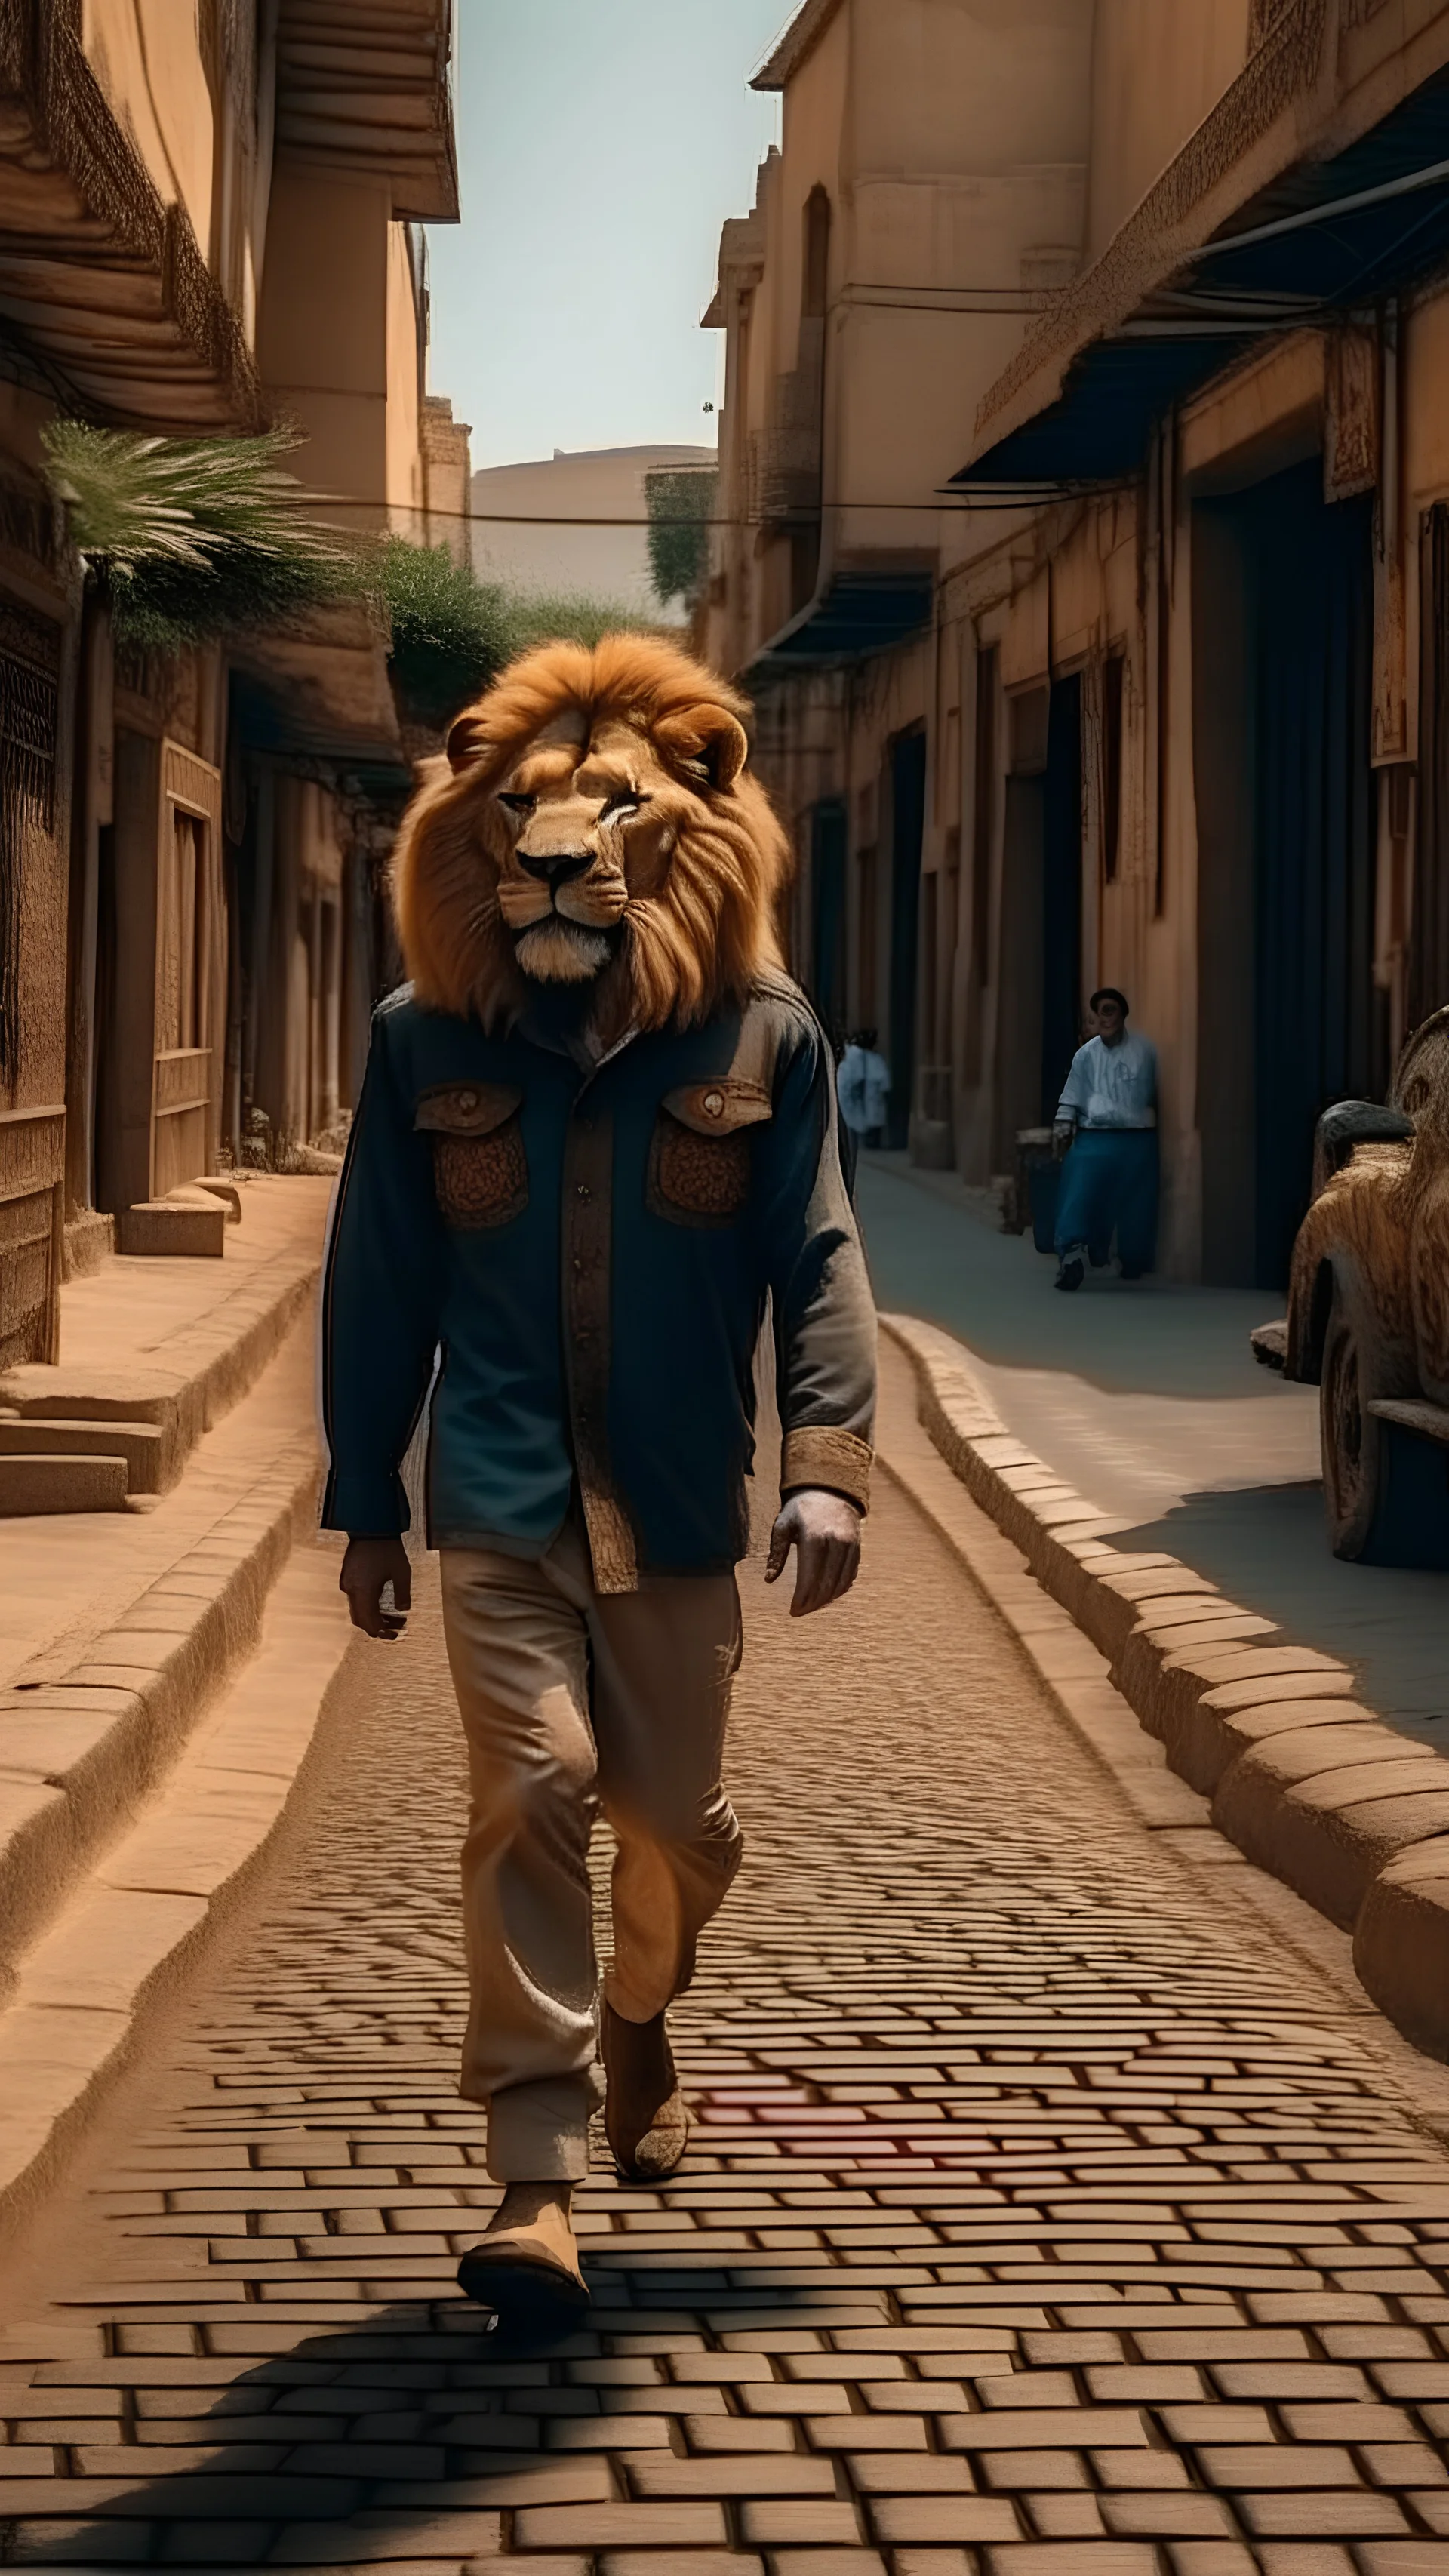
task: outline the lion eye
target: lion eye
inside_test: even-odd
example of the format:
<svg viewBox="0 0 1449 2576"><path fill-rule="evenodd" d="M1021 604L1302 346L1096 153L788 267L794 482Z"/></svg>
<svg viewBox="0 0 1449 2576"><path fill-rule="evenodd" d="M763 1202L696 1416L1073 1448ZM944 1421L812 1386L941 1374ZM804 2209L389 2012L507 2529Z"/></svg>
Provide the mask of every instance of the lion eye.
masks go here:
<svg viewBox="0 0 1449 2576"><path fill-rule="evenodd" d="M536 797L527 794L507 793L500 791L497 800L511 812L522 815L530 813L536 805Z"/></svg>
<svg viewBox="0 0 1449 2576"><path fill-rule="evenodd" d="M616 819L626 813L637 811L646 800L639 792L627 787L614 792L605 802L601 810L600 822Z"/></svg>

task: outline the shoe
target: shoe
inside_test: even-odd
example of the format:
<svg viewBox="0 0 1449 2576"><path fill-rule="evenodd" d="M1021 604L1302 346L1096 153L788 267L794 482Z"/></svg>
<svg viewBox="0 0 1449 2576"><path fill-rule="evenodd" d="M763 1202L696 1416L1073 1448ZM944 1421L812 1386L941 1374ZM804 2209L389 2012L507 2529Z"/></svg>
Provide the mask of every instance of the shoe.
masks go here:
<svg viewBox="0 0 1449 2576"><path fill-rule="evenodd" d="M569 2253L558 2250L560 2230L547 2230L536 2220L508 2228L492 2230L462 2256L456 2274L464 2295L492 2312L499 2348L514 2354L536 2353L566 2339L579 2328L590 2304L589 2292L581 2274L571 2229L561 2238Z"/></svg>
<svg viewBox="0 0 1449 2576"><path fill-rule="evenodd" d="M1054 1285L1059 1291L1074 1292L1082 1285L1085 1266L1080 1252L1074 1251L1062 1258Z"/></svg>
<svg viewBox="0 0 1449 2576"><path fill-rule="evenodd" d="M606 2077L605 2133L622 2177L633 2182L652 2183L666 2179L677 2170L685 2154L692 2121L678 2084L663 2012L642 2025L626 2021L605 2001L602 2012L602 2051Z"/></svg>

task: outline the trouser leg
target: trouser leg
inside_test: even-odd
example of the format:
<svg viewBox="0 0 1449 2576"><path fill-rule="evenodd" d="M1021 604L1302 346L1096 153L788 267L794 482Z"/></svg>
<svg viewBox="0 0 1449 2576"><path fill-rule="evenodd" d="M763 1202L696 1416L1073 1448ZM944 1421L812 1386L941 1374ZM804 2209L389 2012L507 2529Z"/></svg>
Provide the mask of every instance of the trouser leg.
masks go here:
<svg viewBox="0 0 1449 2576"><path fill-rule="evenodd" d="M1123 1152L1118 1194L1117 1221L1118 1252L1124 1272L1138 1276L1151 1270L1155 1265L1159 1186L1159 1155L1156 1134L1149 1131L1122 1140Z"/></svg>
<svg viewBox="0 0 1449 2576"><path fill-rule="evenodd" d="M742 1837L721 1781L724 1740L733 1680L741 1654L740 1607L733 1575L655 1578L635 1594L595 1598L589 1623L594 1653L594 1719L601 1797L618 1845L612 1884L614 1960L605 1991L612 2009L626 2021L652 2020L691 1980L699 1934L720 1906L739 1865Z"/></svg>
<svg viewBox="0 0 1449 2576"><path fill-rule="evenodd" d="M1093 1139L1079 1135L1071 1146L1063 1163L1054 1230L1054 1249L1059 1259L1100 1239L1105 1215L1106 1232L1110 1239L1111 1221L1110 1200L1104 1207L1101 1168L1093 1150Z"/></svg>
<svg viewBox="0 0 1449 2576"><path fill-rule="evenodd" d="M542 1561L520 1561L486 1549L444 1549L441 1562L445 1637L467 1743L472 1811L463 1856L463 1903L470 2000L460 2090L488 2107L488 2168L498 2181L572 2180L587 2172L587 2121L601 2094L596 2072L596 1969L587 1852L597 1802L595 1750L589 1720L587 1574L571 1562L578 1542L568 1531Z"/></svg>

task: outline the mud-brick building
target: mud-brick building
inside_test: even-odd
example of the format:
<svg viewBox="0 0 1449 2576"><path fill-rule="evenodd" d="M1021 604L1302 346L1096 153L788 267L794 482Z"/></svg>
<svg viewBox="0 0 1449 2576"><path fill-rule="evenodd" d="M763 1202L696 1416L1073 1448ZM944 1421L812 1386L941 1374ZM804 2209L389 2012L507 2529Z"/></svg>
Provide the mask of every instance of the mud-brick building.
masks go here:
<svg viewBox="0 0 1449 2576"><path fill-rule="evenodd" d="M963 343L997 343L931 492L885 494L936 503L929 598L912 635L781 678L782 662L829 607L828 570L861 483L837 461L858 263L827 276L819 516L823 572L793 630L776 593L730 637L731 658L749 671L807 859L796 926L801 967L850 1016L880 1017L911 1101L913 1149L980 1182L1010 1167L1017 1132L1048 1115L1093 984L1121 983L1162 1052L1166 1260L1176 1274L1234 1284L1278 1283L1309 1188L1312 1125L1331 1098L1382 1089L1403 1031L1449 994L1449 446L1449 11L1437 0L1083 0L1013 12L978 0L882 9L899 41L871 68L913 133L939 126L1002 148L1014 130L989 82L1013 46L1061 111L1018 146L1021 190L1062 174L1051 223L1005 240L997 185L977 191L951 253ZM803 195L830 177L804 168L791 101L816 64L814 127L851 140L873 0L812 0L785 39L785 145L750 226L725 231L721 282L739 455L768 453L767 378L782 362L753 348L760 315L789 301ZM782 560L761 490L752 531L717 538L718 619L741 578ZM887 400L913 439L936 396L899 353ZM932 45L948 29L979 75L944 99ZM998 323L973 309L1014 284ZM832 43L839 61L828 111L821 76ZM1034 264L1042 241L1061 266L1052 281Z"/></svg>
<svg viewBox="0 0 1449 2576"><path fill-rule="evenodd" d="M102 589L85 579L42 479L42 429L57 416L178 437L250 430L285 416L308 434L298 468L347 526L415 526L427 496L422 222L457 216L448 0L195 0L4 0L0 8L0 1363L54 1356L62 1271L99 1260L130 1213L239 1150L254 1104L272 1132L301 1137L334 1120L348 1090L347 1028L376 969L367 883L408 780L379 630L360 612L332 611L318 631L202 647L161 661L116 649Z"/></svg>
<svg viewBox="0 0 1449 2576"><path fill-rule="evenodd" d="M761 165L752 213L723 227L717 290L704 321L726 333L718 529L703 631L707 650L747 677L759 707L761 764L795 829L801 853L793 949L828 1024L875 1023L892 1067L890 1139L934 1159L949 1159L949 1098L942 1098L960 862L959 811L945 772L960 761L960 677L938 635L937 600L966 524L941 506L978 404L1021 340L1023 317L1046 308L1079 263L1088 145L1093 13L1078 0L1035 0L1029 11L961 0L806 0L753 85L782 96L782 145Z"/></svg>

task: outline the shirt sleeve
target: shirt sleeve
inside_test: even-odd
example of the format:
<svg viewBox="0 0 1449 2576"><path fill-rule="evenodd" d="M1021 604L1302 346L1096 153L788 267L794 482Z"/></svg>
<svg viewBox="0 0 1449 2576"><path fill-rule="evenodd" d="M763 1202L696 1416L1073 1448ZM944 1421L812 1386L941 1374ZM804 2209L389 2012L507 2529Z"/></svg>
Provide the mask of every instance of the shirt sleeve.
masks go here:
<svg viewBox="0 0 1449 2576"><path fill-rule="evenodd" d="M1088 1061L1091 1041L1075 1053L1056 1113L1057 1120L1086 1117L1092 1089L1091 1069Z"/></svg>
<svg viewBox="0 0 1449 2576"><path fill-rule="evenodd" d="M367 1536L397 1535L409 1526L409 1511L399 1471L429 1385L438 1343L445 1239L432 1185L427 1140L414 1131L412 1103L399 1083L388 1016L375 1016L368 1062L334 1204L322 1288L322 1416L329 1463L323 1498L321 1526Z"/></svg>
<svg viewBox="0 0 1449 2576"><path fill-rule="evenodd" d="M761 1136L764 1186L761 1205L774 1316L777 1396L782 1433L781 1496L808 1487L836 1491L864 1511L868 1505L876 1390L876 1314L860 1241L841 1171L829 1050L818 1029L803 1031L777 1087L773 1118Z"/></svg>

